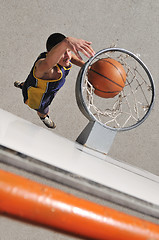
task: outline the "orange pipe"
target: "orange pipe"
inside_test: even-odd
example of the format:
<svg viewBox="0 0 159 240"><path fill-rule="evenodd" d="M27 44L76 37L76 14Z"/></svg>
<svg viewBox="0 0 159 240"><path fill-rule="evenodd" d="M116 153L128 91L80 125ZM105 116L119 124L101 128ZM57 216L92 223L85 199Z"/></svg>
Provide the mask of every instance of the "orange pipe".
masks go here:
<svg viewBox="0 0 159 240"><path fill-rule="evenodd" d="M159 225L154 224L149 222L117 211L74 196L53 188L40 184L19 176L0 170L0 210L2 213L6 213L42 224L78 235L93 239L116 240L116 239L121 240L151 240L159 240Z"/></svg>

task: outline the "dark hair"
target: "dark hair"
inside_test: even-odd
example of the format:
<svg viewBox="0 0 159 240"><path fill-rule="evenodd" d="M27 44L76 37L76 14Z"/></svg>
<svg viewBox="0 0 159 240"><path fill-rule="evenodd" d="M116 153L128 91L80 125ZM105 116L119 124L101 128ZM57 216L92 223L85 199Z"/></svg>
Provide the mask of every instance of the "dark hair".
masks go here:
<svg viewBox="0 0 159 240"><path fill-rule="evenodd" d="M60 33L53 33L55 34L51 34L48 38L46 43L46 47L47 51L49 51L56 45L62 41L67 37Z"/></svg>

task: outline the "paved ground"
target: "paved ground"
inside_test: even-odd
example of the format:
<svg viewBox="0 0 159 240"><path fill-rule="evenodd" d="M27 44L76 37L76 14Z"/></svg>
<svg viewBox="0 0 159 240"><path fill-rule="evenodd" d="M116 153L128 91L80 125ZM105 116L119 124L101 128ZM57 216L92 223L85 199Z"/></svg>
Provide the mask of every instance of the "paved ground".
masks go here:
<svg viewBox="0 0 159 240"><path fill-rule="evenodd" d="M159 72L158 64L159 32L159 2L156 0L152 1L146 0L139 1L135 0L116 0L112 1L106 0L84 0L78 1L64 0L60 1L50 0L45 1L39 0L34 1L28 0L24 2L16 0L11 1L7 0L6 1L0 0L0 50L1 60L0 64L1 70L0 107L32 122L43 127L34 111L30 110L23 104L22 99L21 92L13 87L14 80L24 81L29 72L33 62L41 51L45 51L45 42L48 36L54 32L61 32L68 36L72 36L92 41L94 50L98 51L115 43L117 46L140 54L141 58L149 68L153 76L156 87L156 100L154 108L150 116L144 124L134 130L118 134L110 152L111 156L117 159L125 161L159 175L159 147L158 142L159 124L158 120L159 116L158 80ZM79 68L75 67L73 68L66 84L56 98L51 107L51 115L57 125L55 132L74 141L80 132L86 125L87 121L77 107L75 97L75 83ZM39 239L40 233L45 231L38 228L37 236L27 235L28 229L27 223L21 236L17 234L15 238L3 235L3 239L19 239L34 239ZM11 220L4 218L4 231L7 230ZM61 239L67 239L66 235L58 238ZM52 239L51 234L44 239ZM19 231L15 223L15 229Z"/></svg>

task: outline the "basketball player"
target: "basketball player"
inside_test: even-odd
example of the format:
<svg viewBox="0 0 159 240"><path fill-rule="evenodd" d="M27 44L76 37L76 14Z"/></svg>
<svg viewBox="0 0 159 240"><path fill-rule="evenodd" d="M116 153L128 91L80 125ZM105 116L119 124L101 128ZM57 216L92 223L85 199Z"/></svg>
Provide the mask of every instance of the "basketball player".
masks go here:
<svg viewBox="0 0 159 240"><path fill-rule="evenodd" d="M23 99L24 97L24 103L28 105L32 109L36 110L38 115L45 125L49 128L55 128L56 126L54 122L49 118L49 106L54 98L56 94L63 85L68 74L73 64L82 67L84 63L79 53L79 51L89 58L94 55L94 51L91 46L91 42L86 41L82 39L78 39L71 37L66 37L60 33L54 33L47 38L46 46L47 52L41 53L35 62L25 82L20 82L18 81L14 82L14 86L22 89Z"/></svg>

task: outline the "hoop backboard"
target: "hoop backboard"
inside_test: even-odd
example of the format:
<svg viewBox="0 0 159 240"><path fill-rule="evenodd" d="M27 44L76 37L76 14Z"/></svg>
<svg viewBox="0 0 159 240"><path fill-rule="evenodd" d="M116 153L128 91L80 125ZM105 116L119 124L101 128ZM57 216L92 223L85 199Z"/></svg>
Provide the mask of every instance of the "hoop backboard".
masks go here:
<svg viewBox="0 0 159 240"><path fill-rule="evenodd" d="M0 109L1 118L0 119L0 142L1 146L0 155L0 161L37 174L77 189L99 197L135 210L155 217L159 217L159 177L156 176L150 173L118 161L98 152L85 147L77 142L73 142L69 140L57 135L51 131L45 129L35 125L10 113Z"/></svg>

